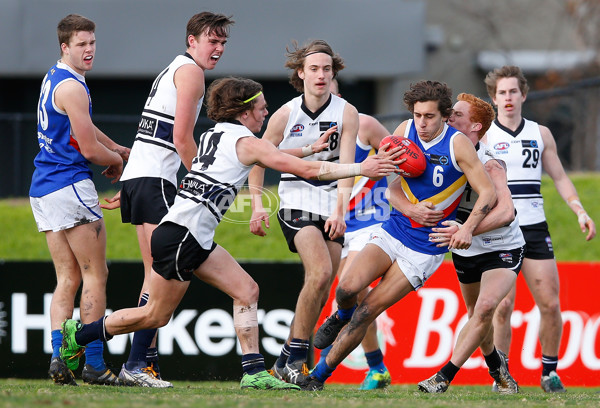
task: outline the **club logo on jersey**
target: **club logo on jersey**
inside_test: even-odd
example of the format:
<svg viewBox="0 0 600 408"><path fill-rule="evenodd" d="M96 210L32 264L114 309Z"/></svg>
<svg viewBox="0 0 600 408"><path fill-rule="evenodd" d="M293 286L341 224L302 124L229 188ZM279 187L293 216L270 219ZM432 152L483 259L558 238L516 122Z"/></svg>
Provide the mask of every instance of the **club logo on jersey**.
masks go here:
<svg viewBox="0 0 600 408"><path fill-rule="evenodd" d="M499 256L500 260L507 263L511 263L513 259L513 257L511 253L500 253Z"/></svg>
<svg viewBox="0 0 600 408"><path fill-rule="evenodd" d="M154 136L155 128L156 130L157 119L142 115L142 116L138 125L138 134L141 134L147 136Z"/></svg>
<svg viewBox="0 0 600 408"><path fill-rule="evenodd" d="M538 145L536 140L522 140L522 147L527 148L538 148Z"/></svg>
<svg viewBox="0 0 600 408"><path fill-rule="evenodd" d="M429 162L434 165L448 165L450 161L447 155L441 155L429 154Z"/></svg>
<svg viewBox="0 0 600 408"><path fill-rule="evenodd" d="M304 125L302 124L295 124L290 130L290 132L289 136L292 137L298 137L302 136L302 133L304 129Z"/></svg>
<svg viewBox="0 0 600 408"><path fill-rule="evenodd" d="M494 145L494 150L498 151L502 151L507 150L510 146L511 145L507 142L500 142Z"/></svg>
<svg viewBox="0 0 600 408"><path fill-rule="evenodd" d="M319 122L319 130L323 132L328 130L330 128L337 125L337 122Z"/></svg>

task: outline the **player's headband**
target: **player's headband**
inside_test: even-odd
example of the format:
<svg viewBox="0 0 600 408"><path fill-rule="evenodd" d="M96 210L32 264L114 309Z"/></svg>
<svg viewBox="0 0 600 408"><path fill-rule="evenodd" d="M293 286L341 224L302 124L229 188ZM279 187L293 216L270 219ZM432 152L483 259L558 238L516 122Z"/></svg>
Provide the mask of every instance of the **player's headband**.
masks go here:
<svg viewBox="0 0 600 408"><path fill-rule="evenodd" d="M252 101L253 100L260 96L263 92L261 91L260 90L257 94L247 99L240 104L242 105Z"/></svg>

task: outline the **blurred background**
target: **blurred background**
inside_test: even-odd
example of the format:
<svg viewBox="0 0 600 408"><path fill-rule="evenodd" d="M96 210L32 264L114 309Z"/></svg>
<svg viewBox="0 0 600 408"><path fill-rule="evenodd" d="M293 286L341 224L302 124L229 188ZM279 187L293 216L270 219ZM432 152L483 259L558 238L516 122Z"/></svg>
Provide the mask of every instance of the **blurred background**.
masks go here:
<svg viewBox="0 0 600 408"><path fill-rule="evenodd" d="M527 77L531 88L523 115L549 127L557 140L560 157L568 171L600 171L600 2L596 0L369 0L276 0L246 1L236 0L172 1L150 0L0 0L0 137L3 153L0 162L0 198L27 196L37 147L36 130L36 111L41 79L60 56L56 32L57 22L68 13L80 13L96 22L97 52L93 70L86 75L93 102L93 122L119 143L131 147L142 108L155 76L177 55L185 51L185 26L191 15L206 10L231 15L235 21L223 58L214 70L206 72L208 82L226 75L246 76L262 82L271 112L298 94L288 82L289 71L284 67L286 46L318 38L324 39L345 59L346 67L339 75L341 95L364 113L378 117L391 132L408 115L402 102L403 93L411 83L421 79L439 80L447 83L455 93L467 92L489 99L482 80L490 69L507 64L519 65ZM197 136L211 125L203 108L196 130ZM102 177L95 177L98 191L108 190L111 186ZM278 175L270 174L269 180L275 184Z"/></svg>

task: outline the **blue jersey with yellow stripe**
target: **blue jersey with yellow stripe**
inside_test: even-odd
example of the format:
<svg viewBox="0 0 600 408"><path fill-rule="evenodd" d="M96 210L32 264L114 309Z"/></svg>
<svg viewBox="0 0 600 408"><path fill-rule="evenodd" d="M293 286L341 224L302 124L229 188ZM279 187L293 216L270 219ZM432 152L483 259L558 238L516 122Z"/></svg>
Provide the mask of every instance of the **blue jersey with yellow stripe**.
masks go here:
<svg viewBox="0 0 600 408"><path fill-rule="evenodd" d="M458 131L445 124L442 133L432 141L426 143L421 141L417 134L414 122L410 119L404 136L415 142L421 149L426 156L427 162L426 170L421 176L414 178L402 178L400 182L405 195L414 204L423 201L434 203L434 209L444 211L444 218L437 224L439 225L446 220L455 220L456 212L467 183L466 177L456 162L453 146L453 140ZM438 248L435 243L429 241L429 235L432 231L432 227L426 227L414 221L393 208L389 219L382 227L391 235L413 250L427 254L440 254L448 251L447 247Z"/></svg>
<svg viewBox="0 0 600 408"><path fill-rule="evenodd" d="M387 180L385 177L377 181L372 180L367 177L357 176L354 184L345 219L346 225L346 232L352 232L369 226L374 224L381 223L389 218L390 210L390 206L388 201L385 197L385 192L387 188ZM357 139L355 154L355 163L362 163L367 157L377 152L369 145L364 145Z"/></svg>

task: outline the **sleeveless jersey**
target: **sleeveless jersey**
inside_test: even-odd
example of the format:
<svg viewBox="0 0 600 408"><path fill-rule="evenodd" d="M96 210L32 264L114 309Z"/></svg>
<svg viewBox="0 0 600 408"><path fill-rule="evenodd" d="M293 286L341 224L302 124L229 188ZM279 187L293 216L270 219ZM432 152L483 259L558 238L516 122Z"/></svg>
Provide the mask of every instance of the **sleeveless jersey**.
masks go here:
<svg viewBox="0 0 600 408"><path fill-rule="evenodd" d="M161 222L162 223L169 221L188 228L193 236L204 249L209 249L213 241L215 229L233 202L253 166L247 166L239 162L236 151L236 142L243 137L254 137L252 131L237 122L235 123L218 123L200 136L198 154L194 159L191 170L180 183L175 202Z"/></svg>
<svg viewBox="0 0 600 408"><path fill-rule="evenodd" d="M519 226L518 218L516 217L510 224L472 237L472 242L471 247L465 250L459 249L453 249L452 252L464 257L468 257L496 251L507 250L514 249L525 245L524 238ZM464 223L470 214L478 197L478 193L467 184L466 188L459 206L456 219L462 223ZM495 159L491 149L480 141L476 147L479 159L484 164L491 160Z"/></svg>
<svg viewBox="0 0 600 408"><path fill-rule="evenodd" d="M520 226L540 223L546 220L543 207L543 198L541 194L541 187L542 165L541 158L544 146L538 123L524 119L515 132L503 126L496 119L487 132L487 143L497 157L506 162L508 184L519 218Z"/></svg>
<svg viewBox="0 0 600 408"><path fill-rule="evenodd" d="M345 219L346 225L346 232L351 232L385 221L389 217L390 211L390 206L388 201L385 197L385 193L387 188L387 178L383 178L377 181L373 181L367 177L357 176L355 180ZM377 153L370 145L365 145L357 138L355 154L355 163L362 163L369 155Z"/></svg>
<svg viewBox="0 0 600 408"><path fill-rule="evenodd" d="M153 84L142 113L134 143L131 150L129 159L122 176L121 181L142 177L159 177L170 181L173 185L177 185L177 173L181 164L181 160L173 143L173 128L177 98L177 92L174 82L174 75L178 68L187 64L197 64L186 52L186 55L179 55L158 75ZM202 97L197 104L196 113L196 121L200 112L204 97Z"/></svg>
<svg viewBox="0 0 600 408"><path fill-rule="evenodd" d="M66 112L59 109L55 104L55 93L57 88L66 81L77 81L85 88L89 101L89 111L91 116L92 106L89 92L84 76L77 73L67 65L58 61L48 72L42 82L37 115L38 119L37 128L37 134L40 151L34 159L35 168L29 193L30 197L41 197L74 183L85 179L92 178L88 160L81 154L78 143L71 133L70 122Z"/></svg>
<svg viewBox="0 0 600 408"><path fill-rule="evenodd" d="M459 132L445 123L441 134L433 140L427 143L422 142L417 133L413 120L411 119L407 125L405 135L419 146L425 155L427 160L425 172L420 176L415 178L402 178L401 183L404 193L410 202L414 204L421 201L428 201L434 204L434 209L444 211L444 217L437 225L441 225L442 221L455 219L457 209L468 180L456 162L453 146L453 139ZM409 248L425 254L441 254L448 251L446 247L439 248L429 240L429 235L432 231L431 227L422 226L393 208L389 220L383 223L383 228L391 235Z"/></svg>
<svg viewBox="0 0 600 408"><path fill-rule="evenodd" d="M313 113L304 105L304 96L302 95L293 99L286 104L290 109L290 114L284 132L284 137L279 145L280 149L298 148L315 142L330 126L338 125L338 130L329 137L329 147L321 152L303 158L302 160L339 162L340 143L339 139L343 129L343 114L346 101L338 96L332 94L327 102L317 111ZM297 209L321 215L326 217L330 216L337 202L337 180L331 181L308 180L289 173L283 173L279 184L280 208Z"/></svg>

